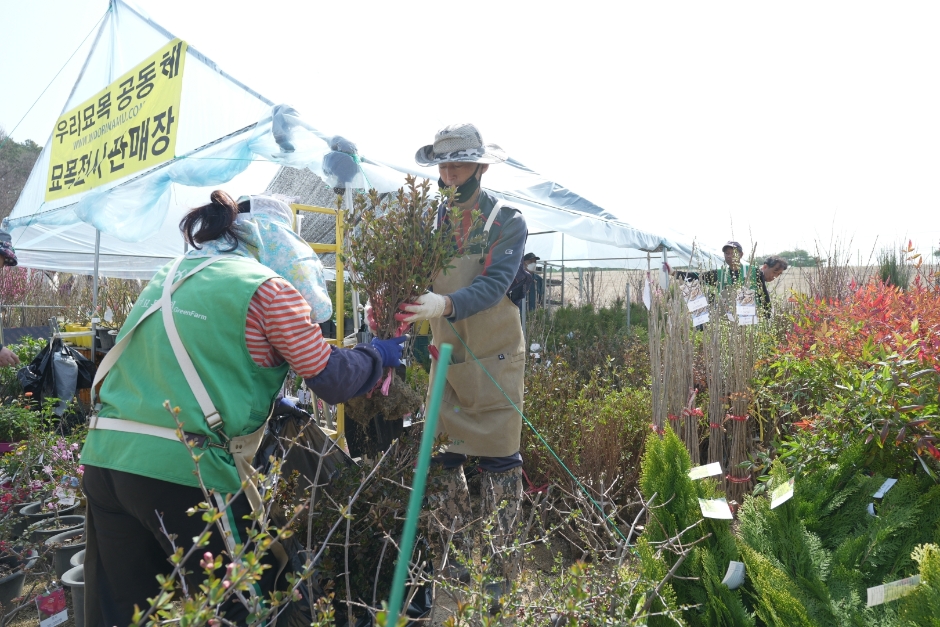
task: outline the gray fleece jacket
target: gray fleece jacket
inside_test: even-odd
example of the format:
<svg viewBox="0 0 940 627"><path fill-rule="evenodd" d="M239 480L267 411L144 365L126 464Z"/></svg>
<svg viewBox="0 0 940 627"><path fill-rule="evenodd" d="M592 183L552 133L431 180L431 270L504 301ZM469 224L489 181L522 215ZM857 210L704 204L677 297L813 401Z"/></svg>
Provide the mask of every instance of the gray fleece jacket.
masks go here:
<svg viewBox="0 0 940 627"><path fill-rule="evenodd" d="M520 211L512 207L503 205L492 226L485 244L479 244L469 250L465 250L463 254L482 254L484 258L484 268L482 274L476 277L470 285L450 294L453 305L453 313L448 319L452 321L462 320L496 305L507 292L522 264L527 234L526 222ZM481 222L472 235L482 232L483 227L496 203L496 198L481 190L476 202L468 203L468 210L477 203L482 216ZM443 207L438 216L439 221L446 215Z"/></svg>

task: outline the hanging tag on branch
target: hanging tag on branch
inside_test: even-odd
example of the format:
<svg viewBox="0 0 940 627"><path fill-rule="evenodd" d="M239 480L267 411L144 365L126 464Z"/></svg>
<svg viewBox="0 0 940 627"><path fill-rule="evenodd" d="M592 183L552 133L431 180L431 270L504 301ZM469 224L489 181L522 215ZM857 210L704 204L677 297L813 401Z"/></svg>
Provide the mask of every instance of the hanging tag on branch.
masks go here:
<svg viewBox="0 0 940 627"><path fill-rule="evenodd" d="M794 493L794 478L790 478L787 482L779 485L771 492L771 500L770 509L774 509L792 498Z"/></svg>
<svg viewBox="0 0 940 627"><path fill-rule="evenodd" d="M725 519L729 520L733 519L733 515L729 506L725 498L707 500L699 498L698 500L703 517L717 519Z"/></svg>
<svg viewBox="0 0 940 627"><path fill-rule="evenodd" d="M692 316L692 326L698 326L709 321L708 301L702 290L699 280L694 279L684 281L680 286L680 290Z"/></svg>
<svg viewBox="0 0 940 627"><path fill-rule="evenodd" d="M736 315L738 319L738 324L742 326L747 325L753 325L756 321L756 298L754 290L746 287L742 287L738 291L736 298Z"/></svg>
<svg viewBox="0 0 940 627"><path fill-rule="evenodd" d="M730 561L724 578L721 583L725 585L732 590L739 588L744 583L745 577L745 564L742 562Z"/></svg>
<svg viewBox="0 0 940 627"><path fill-rule="evenodd" d="M49 592L37 596L35 600L40 618L39 627L54 627L68 620L68 613L66 605L65 593L63 588L59 587Z"/></svg>
<svg viewBox="0 0 940 627"><path fill-rule="evenodd" d="M897 483L897 479L891 478L887 479L873 496L873 498L878 499L883 498L888 491Z"/></svg>
<svg viewBox="0 0 940 627"><path fill-rule="evenodd" d="M721 466L719 462L714 462L709 464L693 468L688 472L689 479L696 480L711 476L720 475L722 472Z"/></svg>
<svg viewBox="0 0 940 627"><path fill-rule="evenodd" d="M882 585L873 587L867 589L867 606L871 607L895 600L913 592L919 584L921 579L920 575L916 575L911 577Z"/></svg>

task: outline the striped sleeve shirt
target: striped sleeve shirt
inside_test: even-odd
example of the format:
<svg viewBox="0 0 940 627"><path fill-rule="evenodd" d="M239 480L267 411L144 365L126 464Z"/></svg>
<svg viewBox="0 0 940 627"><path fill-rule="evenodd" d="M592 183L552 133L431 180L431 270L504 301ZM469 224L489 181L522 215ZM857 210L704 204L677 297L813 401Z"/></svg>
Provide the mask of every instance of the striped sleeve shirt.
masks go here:
<svg viewBox="0 0 940 627"><path fill-rule="evenodd" d="M263 367L275 367L286 361L297 374L306 379L314 377L325 369L331 353L330 346L323 339L319 325L312 321L310 307L301 294L286 280L276 277L264 282L257 290L250 301L246 324L246 338L248 349L255 363Z"/></svg>

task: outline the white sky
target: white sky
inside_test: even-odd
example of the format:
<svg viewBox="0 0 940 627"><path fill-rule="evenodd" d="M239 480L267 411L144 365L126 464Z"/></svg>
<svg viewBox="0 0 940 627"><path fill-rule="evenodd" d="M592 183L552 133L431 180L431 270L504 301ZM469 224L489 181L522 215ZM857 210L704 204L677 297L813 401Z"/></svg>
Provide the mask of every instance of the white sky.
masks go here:
<svg viewBox="0 0 940 627"><path fill-rule="evenodd" d="M602 206L629 223L655 231L655 224L666 224L717 248L733 234L748 249L755 240L760 254L796 247L827 249L834 235L861 251L911 238L925 253L940 246L938 163L940 159L940 3L932 2L520 2L350 2L178 0L136 0L152 18L208 56L230 74L275 102L289 102L319 129L351 138L364 154L406 164L442 125L466 120L477 124L487 142L497 143L522 162ZM107 8L107 0L0 0L4 34L0 41L0 125L9 133ZM72 86L92 36L12 136L44 144Z"/></svg>

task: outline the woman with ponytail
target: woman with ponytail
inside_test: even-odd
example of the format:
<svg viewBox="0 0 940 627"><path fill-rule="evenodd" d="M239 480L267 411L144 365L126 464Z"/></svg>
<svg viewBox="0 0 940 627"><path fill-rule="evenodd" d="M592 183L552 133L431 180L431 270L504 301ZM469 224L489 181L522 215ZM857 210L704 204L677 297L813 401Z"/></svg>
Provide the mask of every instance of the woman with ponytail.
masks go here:
<svg viewBox="0 0 940 627"><path fill-rule="evenodd" d="M192 251L159 271L143 292L129 315L116 344L98 371L108 374L101 387L99 412L91 420L82 458L88 508L85 571L87 624L125 625L131 623L135 606L145 609L161 589L156 578L173 570L168 558L175 552L167 534L187 540L202 533L203 519L186 513L205 499L200 483L210 490L224 514L226 534L213 533L204 551L223 556L248 540L252 512L260 510L261 500L251 478L250 462L289 368L305 379L308 388L329 404L341 403L373 388L385 368L398 365L403 337L341 350L327 344L311 317L311 306L294 286L245 251L237 222L240 209L227 193L217 189L208 203L189 212L179 226ZM259 585L261 595L273 590L279 569L271 555ZM226 621L243 622L249 611L235 602L226 608ZM185 568L196 575L190 585L199 585L202 571L195 556ZM199 455L198 473L189 448L177 437L177 427ZM222 505L236 495L227 509Z"/></svg>

